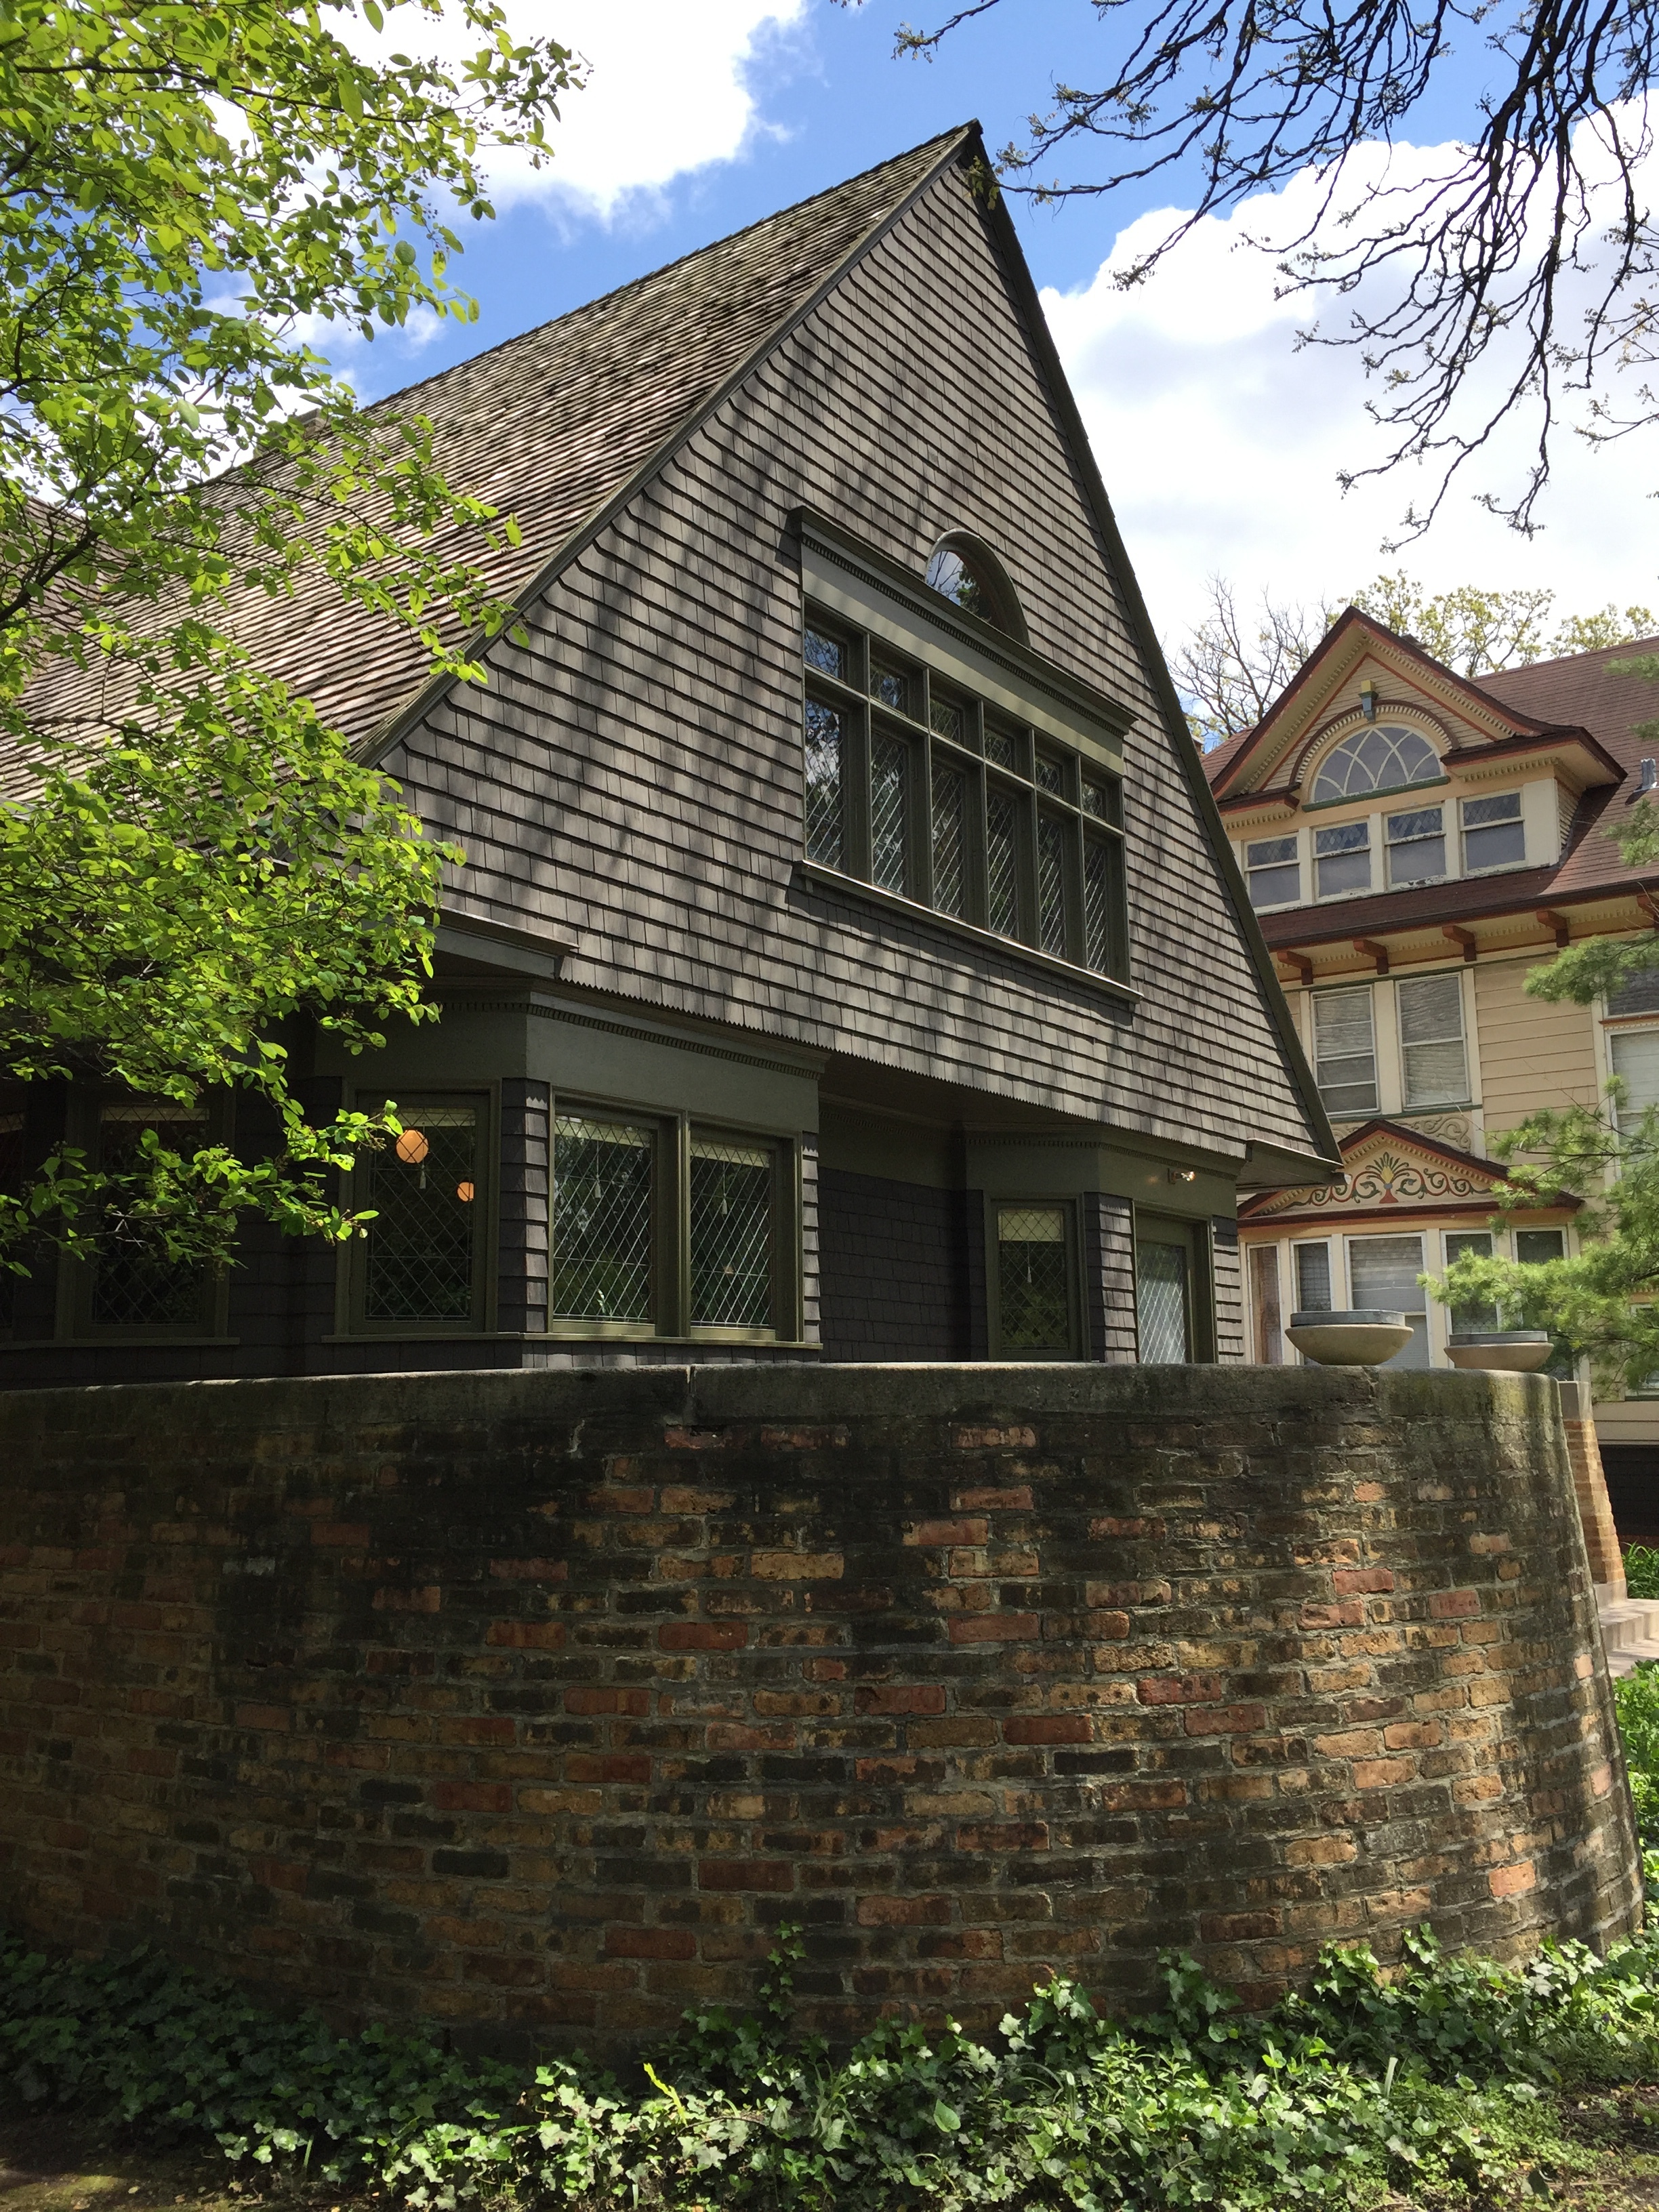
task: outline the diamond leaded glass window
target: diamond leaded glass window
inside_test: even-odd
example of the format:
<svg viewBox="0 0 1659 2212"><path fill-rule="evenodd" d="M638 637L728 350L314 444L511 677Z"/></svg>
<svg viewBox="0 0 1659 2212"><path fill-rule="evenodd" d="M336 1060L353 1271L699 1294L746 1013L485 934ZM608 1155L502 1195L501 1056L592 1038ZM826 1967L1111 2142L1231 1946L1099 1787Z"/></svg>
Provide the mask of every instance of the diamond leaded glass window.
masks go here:
<svg viewBox="0 0 1659 2212"><path fill-rule="evenodd" d="M692 1325L763 1329L772 1322L772 1231L774 1155L771 1146L694 1133L691 1141L690 1170L690 1226Z"/></svg>
<svg viewBox="0 0 1659 2212"><path fill-rule="evenodd" d="M653 1317L653 1173L656 1139L650 1127L561 1114L556 1121L554 1146L552 1312L556 1317L646 1322Z"/></svg>
<svg viewBox="0 0 1659 2212"><path fill-rule="evenodd" d="M145 1131L153 1129L161 1146L182 1156L199 1151L207 1141L207 1110L163 1103L106 1103L100 1110L99 1159L104 1172L118 1179L106 1199L92 1273L90 1310L93 1324L99 1328L199 1328L204 1325L208 1277L199 1263L173 1261L145 1234L127 1212L129 1190L119 1179L141 1169Z"/></svg>
<svg viewBox="0 0 1659 2212"><path fill-rule="evenodd" d="M998 1292L1001 1346L1005 1352L1067 1354L1073 1349L1065 1207L1054 1206L1002 1206L998 1212Z"/></svg>
<svg viewBox="0 0 1659 2212"><path fill-rule="evenodd" d="M893 631L846 627L842 616L809 605L803 634L805 851L809 862L1061 960L1127 981L1128 957L1121 777L1091 755L1098 738L1079 727L1075 749L1050 729L1009 719L1008 701L972 696L960 665L934 669L926 632L915 634L914 659L896 659ZM1055 711L1041 677L1030 672L1035 716Z"/></svg>
<svg viewBox="0 0 1659 2212"><path fill-rule="evenodd" d="M368 1158L366 1203L376 1217L368 1225L365 1263L365 1316L371 1322L477 1324L480 1317L477 1261L480 1252L481 1115L476 1104L399 1102L404 1133Z"/></svg>

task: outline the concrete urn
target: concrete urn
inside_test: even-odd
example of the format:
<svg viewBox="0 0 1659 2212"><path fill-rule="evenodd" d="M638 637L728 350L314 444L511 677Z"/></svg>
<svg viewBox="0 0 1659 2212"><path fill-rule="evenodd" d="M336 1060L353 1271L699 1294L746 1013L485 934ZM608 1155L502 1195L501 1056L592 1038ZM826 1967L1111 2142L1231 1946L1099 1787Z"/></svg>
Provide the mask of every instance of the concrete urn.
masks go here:
<svg viewBox="0 0 1659 2212"><path fill-rule="evenodd" d="M1452 1333L1448 1342L1448 1355L1457 1368L1515 1372L1534 1372L1547 1365L1552 1352L1552 1340L1547 1330L1521 1330Z"/></svg>
<svg viewBox="0 0 1659 2212"><path fill-rule="evenodd" d="M1307 1310L1292 1314L1286 1333L1291 1342L1304 1358L1322 1365L1380 1365L1394 1357L1410 1341L1413 1332L1402 1312L1381 1310L1350 1310L1333 1311Z"/></svg>

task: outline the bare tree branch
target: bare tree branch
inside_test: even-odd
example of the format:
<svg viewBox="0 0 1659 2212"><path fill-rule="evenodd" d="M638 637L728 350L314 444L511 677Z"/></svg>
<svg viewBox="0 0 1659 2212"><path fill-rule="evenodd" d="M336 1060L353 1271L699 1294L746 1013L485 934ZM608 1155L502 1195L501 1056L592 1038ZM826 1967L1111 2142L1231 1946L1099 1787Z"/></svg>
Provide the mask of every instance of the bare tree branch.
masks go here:
<svg viewBox="0 0 1659 2212"><path fill-rule="evenodd" d="M1048 201L1106 194L1182 164L1197 177L1194 204L1119 281L1140 283L1198 223L1310 172L1319 180L1313 211L1293 236L1273 242L1284 291L1343 305L1344 318L1301 332L1301 344L1358 346L1380 390L1369 411L1389 436L1384 458L1344 480L1382 474L1410 460L1430 465L1431 490L1406 511L1397 544L1426 530L1453 484L1513 419L1528 422L1533 453L1516 484L1478 492L1483 503L1525 533L1534 531L1568 394L1586 410L1576 429L1599 441L1659 419L1659 397L1644 386L1623 398L1608 388L1617 374L1659 359L1659 302L1642 289L1659 273L1659 232L1638 175L1653 144L1645 100L1659 74L1659 0L1092 0L1110 44L1097 89L1054 84L1054 105L998 157L1004 189ZM1353 158L1367 147L1389 148L1454 53L1480 38L1493 81L1439 173L1360 177ZM945 38L1006 0L974 0L928 29L902 28L898 52L931 57ZM1103 154L1099 175L1063 177L1057 156Z"/></svg>

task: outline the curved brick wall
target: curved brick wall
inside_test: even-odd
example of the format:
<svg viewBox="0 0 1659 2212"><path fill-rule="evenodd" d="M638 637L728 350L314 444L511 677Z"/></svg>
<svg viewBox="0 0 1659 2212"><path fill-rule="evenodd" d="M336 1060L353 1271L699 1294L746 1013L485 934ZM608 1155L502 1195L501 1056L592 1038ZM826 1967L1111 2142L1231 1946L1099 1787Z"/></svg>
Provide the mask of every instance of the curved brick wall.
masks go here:
<svg viewBox="0 0 1659 2212"><path fill-rule="evenodd" d="M337 2006L604 2046L672 2023L690 1998L742 1997L779 1919L807 1923L817 2024L842 2033L896 2002L988 2022L1049 1964L1075 1972L1109 2004L1144 1998L1158 1947L1182 1943L1256 1996L1297 1975L1331 1935L1389 1942L1426 1915L1449 1941L1513 1954L1552 1931L1601 1940L1631 1927L1638 1889L1629 1811L1553 1388L1539 1378L1261 1370L866 1367L439 1375L24 1393L0 1401L12 1479L1 1502L4 1890L14 1923L87 1948L144 1929L195 1957Z"/></svg>

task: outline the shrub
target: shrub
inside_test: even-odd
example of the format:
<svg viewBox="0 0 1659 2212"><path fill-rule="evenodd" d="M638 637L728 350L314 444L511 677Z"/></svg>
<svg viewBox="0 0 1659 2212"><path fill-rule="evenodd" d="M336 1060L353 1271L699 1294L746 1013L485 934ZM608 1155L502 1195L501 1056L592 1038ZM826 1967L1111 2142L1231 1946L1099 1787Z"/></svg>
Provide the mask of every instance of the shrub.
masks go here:
<svg viewBox="0 0 1659 2212"><path fill-rule="evenodd" d="M1659 1549L1638 1543L1632 1543L1624 1552L1624 1562L1628 1593L1632 1598L1659 1599Z"/></svg>

